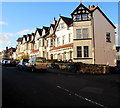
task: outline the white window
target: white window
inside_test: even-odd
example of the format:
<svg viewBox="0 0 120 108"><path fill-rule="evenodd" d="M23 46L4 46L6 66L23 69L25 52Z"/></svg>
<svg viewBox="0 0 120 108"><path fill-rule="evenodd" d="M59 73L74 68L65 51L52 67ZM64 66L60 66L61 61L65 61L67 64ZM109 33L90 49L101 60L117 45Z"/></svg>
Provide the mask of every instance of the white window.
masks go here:
<svg viewBox="0 0 120 108"><path fill-rule="evenodd" d="M65 27L64 23L60 23L62 24L59 24L57 30L60 30L65 28Z"/></svg>
<svg viewBox="0 0 120 108"><path fill-rule="evenodd" d="M69 33L69 43L72 42L72 33Z"/></svg>
<svg viewBox="0 0 120 108"><path fill-rule="evenodd" d="M76 15L76 21L80 21L81 19L81 15Z"/></svg>
<svg viewBox="0 0 120 108"><path fill-rule="evenodd" d="M81 29L76 29L76 37L77 39L81 39Z"/></svg>
<svg viewBox="0 0 120 108"><path fill-rule="evenodd" d="M51 46L53 46L53 39L51 39Z"/></svg>
<svg viewBox="0 0 120 108"><path fill-rule="evenodd" d="M89 36L89 32L88 28L85 28L81 29L76 29L76 39L82 39L90 37Z"/></svg>
<svg viewBox="0 0 120 108"><path fill-rule="evenodd" d="M49 45L49 40L47 40L47 48Z"/></svg>
<svg viewBox="0 0 120 108"><path fill-rule="evenodd" d="M65 36L62 36L62 44L65 44Z"/></svg>
<svg viewBox="0 0 120 108"><path fill-rule="evenodd" d="M65 28L64 27L64 23L61 23L61 29Z"/></svg>
<svg viewBox="0 0 120 108"><path fill-rule="evenodd" d="M60 23L57 28L57 30L60 30Z"/></svg>
<svg viewBox="0 0 120 108"><path fill-rule="evenodd" d="M39 42L39 47L41 47L41 39Z"/></svg>
<svg viewBox="0 0 120 108"><path fill-rule="evenodd" d="M35 44L35 49L37 49L37 44Z"/></svg>
<svg viewBox="0 0 120 108"><path fill-rule="evenodd" d="M57 46L61 45L60 44L60 38L58 36L57 41Z"/></svg>
<svg viewBox="0 0 120 108"><path fill-rule="evenodd" d="M88 38L88 28L84 28L82 31L83 37L84 38Z"/></svg>
<svg viewBox="0 0 120 108"><path fill-rule="evenodd" d="M77 46L77 57L82 57L82 47L81 46Z"/></svg>
<svg viewBox="0 0 120 108"><path fill-rule="evenodd" d="M42 41L42 46L44 46L44 38Z"/></svg>
<svg viewBox="0 0 120 108"><path fill-rule="evenodd" d="M83 14L82 16L82 20L87 20L88 18L87 17L88 15L87 14Z"/></svg>
<svg viewBox="0 0 120 108"><path fill-rule="evenodd" d="M84 57L89 57L89 47L88 46L84 46Z"/></svg>
<svg viewBox="0 0 120 108"><path fill-rule="evenodd" d="M72 53L74 52L70 51L70 59L72 59Z"/></svg>

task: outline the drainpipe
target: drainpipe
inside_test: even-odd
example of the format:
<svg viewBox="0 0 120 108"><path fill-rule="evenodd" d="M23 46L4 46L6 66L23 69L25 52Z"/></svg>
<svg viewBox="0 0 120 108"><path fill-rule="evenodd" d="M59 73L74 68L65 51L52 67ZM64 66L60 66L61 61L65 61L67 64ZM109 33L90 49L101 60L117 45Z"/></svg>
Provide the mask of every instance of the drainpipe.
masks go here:
<svg viewBox="0 0 120 108"><path fill-rule="evenodd" d="M94 19L92 15L91 23L92 21L92 26L93 38L93 42L94 54L94 65L95 63L95 41L94 28Z"/></svg>

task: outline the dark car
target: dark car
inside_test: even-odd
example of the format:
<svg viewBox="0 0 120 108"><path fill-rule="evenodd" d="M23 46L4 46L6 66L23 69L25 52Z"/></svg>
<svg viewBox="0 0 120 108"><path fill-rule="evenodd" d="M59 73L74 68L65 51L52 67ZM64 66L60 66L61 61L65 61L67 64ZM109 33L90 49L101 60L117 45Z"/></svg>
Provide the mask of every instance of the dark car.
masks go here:
<svg viewBox="0 0 120 108"><path fill-rule="evenodd" d="M28 61L28 59L21 59L19 63L17 64L17 68L20 69L26 69L26 64Z"/></svg>
<svg viewBox="0 0 120 108"><path fill-rule="evenodd" d="M114 67L110 67L110 73L115 74L120 74L120 66L116 66Z"/></svg>

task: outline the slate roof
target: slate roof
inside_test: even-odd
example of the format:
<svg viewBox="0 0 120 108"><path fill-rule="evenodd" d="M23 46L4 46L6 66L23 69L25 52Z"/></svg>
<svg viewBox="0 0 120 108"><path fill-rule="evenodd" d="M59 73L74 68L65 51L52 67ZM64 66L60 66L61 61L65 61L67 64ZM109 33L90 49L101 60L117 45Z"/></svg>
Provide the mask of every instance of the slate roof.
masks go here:
<svg viewBox="0 0 120 108"><path fill-rule="evenodd" d="M50 25L54 30L55 26L54 24L53 24Z"/></svg>
<svg viewBox="0 0 120 108"><path fill-rule="evenodd" d="M64 17L65 16L60 16L67 25L70 26L73 22L72 18Z"/></svg>
<svg viewBox="0 0 120 108"><path fill-rule="evenodd" d="M37 30L41 37L42 33L42 29L37 28Z"/></svg>
<svg viewBox="0 0 120 108"><path fill-rule="evenodd" d="M49 31L49 27L47 27L43 26L43 29L45 29L45 33L47 33Z"/></svg>
<svg viewBox="0 0 120 108"><path fill-rule="evenodd" d="M21 37L17 39L17 42L20 42L24 39Z"/></svg>
<svg viewBox="0 0 120 108"><path fill-rule="evenodd" d="M27 35L23 35L23 39L24 37L26 42L27 40Z"/></svg>

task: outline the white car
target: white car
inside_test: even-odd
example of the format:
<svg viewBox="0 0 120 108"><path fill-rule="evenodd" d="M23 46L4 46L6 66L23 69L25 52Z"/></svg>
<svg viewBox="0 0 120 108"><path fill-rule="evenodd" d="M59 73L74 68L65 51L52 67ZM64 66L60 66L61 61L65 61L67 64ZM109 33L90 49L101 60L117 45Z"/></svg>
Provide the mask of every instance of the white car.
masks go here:
<svg viewBox="0 0 120 108"><path fill-rule="evenodd" d="M29 69L31 69L31 71L39 70L43 70L46 71L47 69L47 67L46 58L40 57L31 57L33 58L29 59L28 63L26 63L26 67Z"/></svg>

